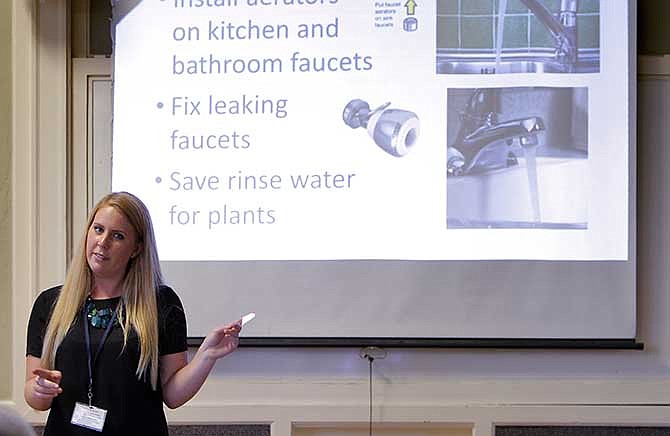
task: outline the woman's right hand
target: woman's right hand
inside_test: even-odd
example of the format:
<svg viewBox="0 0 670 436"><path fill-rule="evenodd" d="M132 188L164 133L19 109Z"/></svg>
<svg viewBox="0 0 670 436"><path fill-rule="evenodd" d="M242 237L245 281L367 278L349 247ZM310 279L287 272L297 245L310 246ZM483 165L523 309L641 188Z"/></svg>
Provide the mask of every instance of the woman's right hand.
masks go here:
<svg viewBox="0 0 670 436"><path fill-rule="evenodd" d="M60 382L62 378L62 372L55 370L48 370L40 368L33 369L33 393L36 398L50 400L62 393L62 389L60 386Z"/></svg>
<svg viewBox="0 0 670 436"><path fill-rule="evenodd" d="M49 409L54 398L61 394L63 390L60 386L62 375L61 371L43 369L41 359L32 355L26 355L26 366L24 392L24 398L28 405L37 410L44 411Z"/></svg>

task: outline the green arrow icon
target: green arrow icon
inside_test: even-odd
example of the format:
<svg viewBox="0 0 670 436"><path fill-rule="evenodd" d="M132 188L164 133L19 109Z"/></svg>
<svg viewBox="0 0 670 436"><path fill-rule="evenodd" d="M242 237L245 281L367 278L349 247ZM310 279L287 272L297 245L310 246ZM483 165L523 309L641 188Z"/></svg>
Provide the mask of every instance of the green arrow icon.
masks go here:
<svg viewBox="0 0 670 436"><path fill-rule="evenodd" d="M407 8L407 14L410 15L414 15L415 13L415 9L417 5L417 3L413 0L408 0L405 4L404 6Z"/></svg>

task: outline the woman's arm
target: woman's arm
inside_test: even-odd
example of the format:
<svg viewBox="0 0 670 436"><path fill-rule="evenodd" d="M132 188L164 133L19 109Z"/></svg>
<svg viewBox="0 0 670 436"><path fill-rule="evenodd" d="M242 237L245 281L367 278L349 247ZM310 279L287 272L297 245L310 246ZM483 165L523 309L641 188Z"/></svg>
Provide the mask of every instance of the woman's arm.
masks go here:
<svg viewBox="0 0 670 436"><path fill-rule="evenodd" d="M41 359L31 355L26 355L26 380L24 388L24 397L26 402L33 408L41 411L48 410L51 406L53 399L60 394L62 390L59 385L62 375L60 371L52 370L45 370L41 368Z"/></svg>
<svg viewBox="0 0 670 436"><path fill-rule="evenodd" d="M174 409L182 405L192 398L200 389L217 360L233 352L239 344L239 334L241 327L241 320L234 323L219 327L211 332L202 343L191 362L188 363L187 352L183 352L160 356L160 371L164 403L170 408Z"/></svg>

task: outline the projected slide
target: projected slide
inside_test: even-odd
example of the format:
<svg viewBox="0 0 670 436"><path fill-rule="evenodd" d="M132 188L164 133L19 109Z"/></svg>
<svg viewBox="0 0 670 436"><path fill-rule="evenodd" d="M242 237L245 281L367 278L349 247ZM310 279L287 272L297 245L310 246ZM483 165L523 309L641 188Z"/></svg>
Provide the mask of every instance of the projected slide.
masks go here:
<svg viewBox="0 0 670 436"><path fill-rule="evenodd" d="M627 29L627 16L616 11L627 2L538 0L505 1L233 0L116 0L115 9L113 163L113 190L131 190L148 204L155 222L161 260L341 260L354 259L427 260L516 259L557 260L624 260L628 259L629 168L628 97L628 38L626 32L611 32L600 38L607 29Z"/></svg>

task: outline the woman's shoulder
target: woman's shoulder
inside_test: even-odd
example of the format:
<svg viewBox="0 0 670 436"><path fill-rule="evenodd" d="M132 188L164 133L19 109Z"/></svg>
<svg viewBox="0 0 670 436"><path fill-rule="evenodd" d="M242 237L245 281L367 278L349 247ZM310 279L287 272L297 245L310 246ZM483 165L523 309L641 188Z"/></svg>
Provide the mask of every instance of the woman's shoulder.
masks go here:
<svg viewBox="0 0 670 436"><path fill-rule="evenodd" d="M28 326L28 354L40 357L41 354L42 340L46 326L50 317L61 290L61 286L56 286L42 291L35 300L32 308Z"/></svg>
<svg viewBox="0 0 670 436"><path fill-rule="evenodd" d="M59 296L61 291L62 285L58 285L41 291L35 301L34 306L38 308L43 308L49 311L55 303Z"/></svg>
<svg viewBox="0 0 670 436"><path fill-rule="evenodd" d="M164 285L160 285L158 289L157 294L159 305L164 307L169 306L177 306L181 308L182 304L180 299L178 295L170 286Z"/></svg>
<svg viewBox="0 0 670 436"><path fill-rule="evenodd" d="M159 325L159 330L161 333L161 338L159 346L162 354L169 354L173 352L184 351L186 342L186 318L183 306L180 299L175 291L170 286L161 285L158 289L157 294ZM169 346L165 344L178 344L174 346Z"/></svg>

